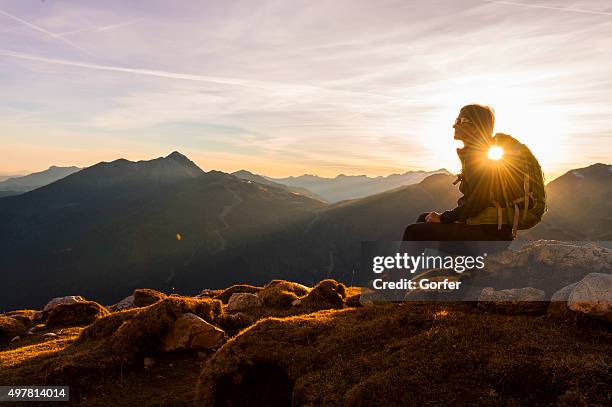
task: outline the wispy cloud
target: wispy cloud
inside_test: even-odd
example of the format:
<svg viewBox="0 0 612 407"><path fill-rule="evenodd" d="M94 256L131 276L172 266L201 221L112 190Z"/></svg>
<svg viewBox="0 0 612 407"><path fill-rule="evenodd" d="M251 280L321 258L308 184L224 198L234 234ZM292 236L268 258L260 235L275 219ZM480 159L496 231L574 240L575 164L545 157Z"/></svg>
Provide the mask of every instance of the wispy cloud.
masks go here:
<svg viewBox="0 0 612 407"><path fill-rule="evenodd" d="M0 38L0 83L3 100L21 102L15 110L0 109L0 130L11 140L29 139L34 143L71 145L76 142L100 149L116 147L116 156L126 155L124 140L130 140L131 157L140 151L178 149L202 158L205 167L231 171L245 162L255 163L257 171L280 176L282 171L369 173L401 172L407 168L457 167L458 163L453 145L451 124L461 104L475 101L492 104L497 109L499 130L511 132L536 150L548 173L585 164L586 157L610 157L610 148L604 136L612 123L612 91L610 44L612 25L604 0L576 0L571 7L559 7L553 2L439 0L432 2L338 0L325 5L308 1L223 2L219 1L181 3L147 2L146 9L136 3L111 0L104 8L95 3L75 3L72 7L19 5L9 11L54 34L90 47L105 60L64 53L63 42L40 41L23 31L33 28L20 23ZM38 103L36 111L26 106L32 99Z"/></svg>
<svg viewBox="0 0 612 407"><path fill-rule="evenodd" d="M49 31L43 28L38 25L34 24L0 9L0 14L6 17L22 24L36 31L46 35L84 53L90 56L94 56L93 54L84 48L73 42L65 38L58 34Z"/></svg>
<svg viewBox="0 0 612 407"><path fill-rule="evenodd" d="M586 9L570 7L565 7L553 6L536 4L513 2L509 1L497 0L480 0L487 3L493 3L503 5L514 6L526 8L539 9L544 9L560 11L578 13L595 15L612 16L612 12Z"/></svg>
<svg viewBox="0 0 612 407"><path fill-rule="evenodd" d="M91 27L84 27L72 30L59 33L57 35L61 37L64 37L79 33L92 32L101 32L129 26L137 23L143 21L144 17L120 23L101 26Z"/></svg>

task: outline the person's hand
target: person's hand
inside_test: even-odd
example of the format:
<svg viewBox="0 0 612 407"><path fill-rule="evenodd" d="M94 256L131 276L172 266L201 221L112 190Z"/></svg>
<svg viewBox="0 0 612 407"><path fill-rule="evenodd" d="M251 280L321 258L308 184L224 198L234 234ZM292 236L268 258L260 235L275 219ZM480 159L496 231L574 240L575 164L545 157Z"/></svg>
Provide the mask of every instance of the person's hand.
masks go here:
<svg viewBox="0 0 612 407"><path fill-rule="evenodd" d="M440 223L441 221L440 217L441 215L439 213L435 212L431 212L426 216L425 221L428 223Z"/></svg>

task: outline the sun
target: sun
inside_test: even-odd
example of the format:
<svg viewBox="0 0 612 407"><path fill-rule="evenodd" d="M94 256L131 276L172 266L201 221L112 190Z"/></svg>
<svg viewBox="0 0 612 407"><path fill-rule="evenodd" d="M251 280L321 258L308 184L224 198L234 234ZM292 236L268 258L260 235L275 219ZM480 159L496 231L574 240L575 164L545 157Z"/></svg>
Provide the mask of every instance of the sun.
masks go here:
<svg viewBox="0 0 612 407"><path fill-rule="evenodd" d="M487 153L487 158L491 160L497 161L501 159L503 156L504 152L502 148L498 146L491 146Z"/></svg>

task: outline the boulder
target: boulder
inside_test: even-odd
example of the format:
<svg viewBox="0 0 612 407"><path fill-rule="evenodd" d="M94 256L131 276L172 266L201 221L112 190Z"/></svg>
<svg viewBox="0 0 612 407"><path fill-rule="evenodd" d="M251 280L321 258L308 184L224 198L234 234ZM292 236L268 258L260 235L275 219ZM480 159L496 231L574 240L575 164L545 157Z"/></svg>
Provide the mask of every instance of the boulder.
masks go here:
<svg viewBox="0 0 612 407"><path fill-rule="evenodd" d="M58 306L62 304L73 304L78 302L82 302L87 301L83 297L79 296L65 296L63 297L58 297L54 298L47 303L43 309L43 312L48 312Z"/></svg>
<svg viewBox="0 0 612 407"><path fill-rule="evenodd" d="M567 304L569 309L573 311L582 313L589 316L603 319L612 322L612 274L591 273L577 283L569 295Z"/></svg>
<svg viewBox="0 0 612 407"><path fill-rule="evenodd" d="M489 255L485 263L485 270L476 277L474 284L483 287L492 287L498 290L503 288L516 287L532 287L545 291L548 298L558 290L583 278L590 273L609 273L612 268L612 250L592 243L566 242L547 240L539 240L525 244L519 251L509 250Z"/></svg>
<svg viewBox="0 0 612 407"><path fill-rule="evenodd" d="M567 306L567 302L572 291L578 283L573 283L562 288L557 291L551 296L550 303L547 309L547 313L553 315L567 315L572 312L570 312Z"/></svg>
<svg viewBox="0 0 612 407"><path fill-rule="evenodd" d="M562 288L555 292L551 297L550 301L553 302L562 302L566 303L569 299L571 293L578 283L573 283Z"/></svg>
<svg viewBox="0 0 612 407"><path fill-rule="evenodd" d="M175 320L170 330L161 340L161 347L163 351L171 351L179 349L215 349L221 346L225 342L226 338L225 332L219 328L211 324L194 314L190 313L184 313Z"/></svg>
<svg viewBox="0 0 612 407"><path fill-rule="evenodd" d="M545 301L545 292L531 287L507 289L497 291L490 287L486 287L480 293L478 297L478 305L487 308L497 311L501 311L511 313L532 313L544 311L548 305Z"/></svg>
<svg viewBox="0 0 612 407"><path fill-rule="evenodd" d="M261 307L263 303L261 299L258 295L249 293L233 293L229 299L228 304L227 310L232 312L247 311L251 309Z"/></svg>

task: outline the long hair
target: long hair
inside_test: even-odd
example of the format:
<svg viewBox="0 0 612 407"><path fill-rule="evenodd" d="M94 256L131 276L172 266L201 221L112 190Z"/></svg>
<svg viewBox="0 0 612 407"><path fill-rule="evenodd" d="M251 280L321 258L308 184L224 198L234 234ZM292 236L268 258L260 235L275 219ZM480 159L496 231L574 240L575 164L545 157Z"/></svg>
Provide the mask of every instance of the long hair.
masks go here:
<svg viewBox="0 0 612 407"><path fill-rule="evenodd" d="M485 141L490 139L493 134L495 122L495 114L493 109L489 106L477 104L470 104L461 108L461 113L473 123L478 133L479 141Z"/></svg>

